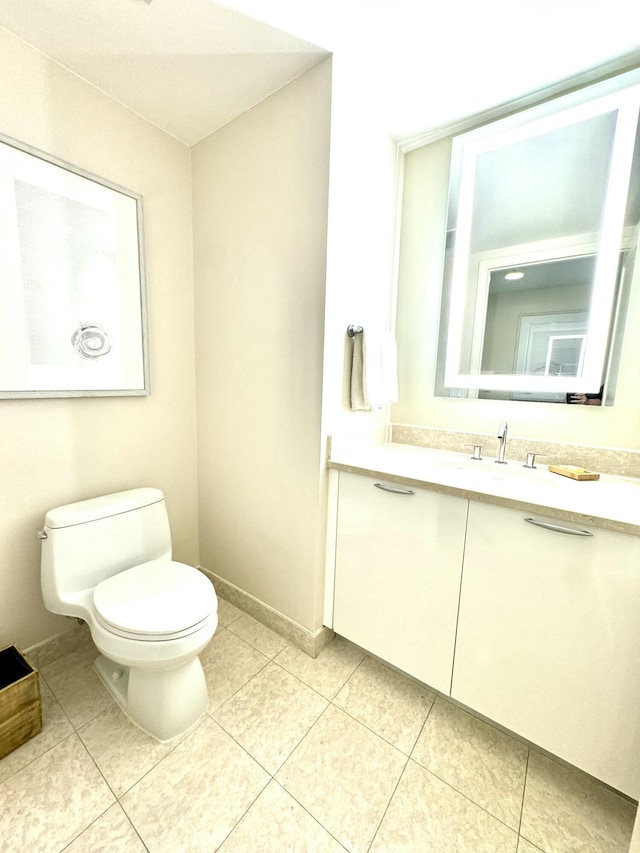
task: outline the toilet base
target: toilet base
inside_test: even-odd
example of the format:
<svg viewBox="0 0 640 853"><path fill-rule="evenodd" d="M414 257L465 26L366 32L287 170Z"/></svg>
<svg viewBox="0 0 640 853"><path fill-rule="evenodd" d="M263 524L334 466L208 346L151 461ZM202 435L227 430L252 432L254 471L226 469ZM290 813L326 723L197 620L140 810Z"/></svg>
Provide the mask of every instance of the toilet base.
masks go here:
<svg viewBox="0 0 640 853"><path fill-rule="evenodd" d="M102 655L94 663L95 670L110 693L130 720L149 735L161 742L167 742L185 733L199 720L206 708L208 699L205 677L199 658L194 657L174 668L163 670L153 670L123 666Z"/></svg>

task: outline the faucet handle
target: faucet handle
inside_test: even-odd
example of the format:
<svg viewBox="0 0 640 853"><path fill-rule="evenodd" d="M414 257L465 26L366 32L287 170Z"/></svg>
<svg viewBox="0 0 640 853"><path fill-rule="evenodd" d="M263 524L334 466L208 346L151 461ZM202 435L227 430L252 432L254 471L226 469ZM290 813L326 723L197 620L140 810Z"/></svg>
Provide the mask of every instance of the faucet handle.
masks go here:
<svg viewBox="0 0 640 853"><path fill-rule="evenodd" d="M523 465L523 467L531 469L536 469L537 467L535 463L536 456L546 458L546 454L543 454L535 452L528 452L526 457L526 461Z"/></svg>
<svg viewBox="0 0 640 853"><path fill-rule="evenodd" d="M473 455L469 458L476 460L482 460L481 452L482 448L481 445L466 444L468 445L464 445L468 447L473 447Z"/></svg>

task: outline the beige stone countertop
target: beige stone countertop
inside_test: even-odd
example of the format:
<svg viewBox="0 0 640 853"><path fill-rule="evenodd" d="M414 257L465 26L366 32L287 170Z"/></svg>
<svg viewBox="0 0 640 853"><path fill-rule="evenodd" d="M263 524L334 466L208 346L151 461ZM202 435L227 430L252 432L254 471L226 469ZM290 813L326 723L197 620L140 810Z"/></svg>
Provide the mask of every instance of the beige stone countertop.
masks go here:
<svg viewBox="0 0 640 853"><path fill-rule="evenodd" d="M507 461L507 465L495 464L495 458L486 457L479 461L470 459L469 455L402 444L385 444L369 448L336 450L331 452L329 467L449 494L537 513L581 524L589 524L633 535L640 535L640 479L602 474L598 480L578 481L548 471L547 465L537 462L534 470L523 467L522 461Z"/></svg>

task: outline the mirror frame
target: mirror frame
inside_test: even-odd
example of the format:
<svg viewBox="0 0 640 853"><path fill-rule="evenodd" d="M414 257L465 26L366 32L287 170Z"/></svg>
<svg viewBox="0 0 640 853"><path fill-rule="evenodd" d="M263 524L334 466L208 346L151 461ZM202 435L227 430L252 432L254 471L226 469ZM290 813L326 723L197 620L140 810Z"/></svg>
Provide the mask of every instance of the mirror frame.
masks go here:
<svg viewBox="0 0 640 853"><path fill-rule="evenodd" d="M590 311L590 333L586 348L582 376L571 379L571 389L576 392L588 392L601 385L609 338L609 327L613 313L620 251L624 244L624 218L640 105L640 68L533 107L453 138L450 190L450 208L455 187L459 187L459 201L455 223L448 222L447 231L455 230L455 244L451 285L451 301L447 337L444 387L488 391L544 392L566 392L567 377L539 376L516 374L480 374L479 366L486 319L488 291L477 294L471 346L477 350L475 362L479 372L475 373L462 364L462 346L465 339L465 306L469 278L473 198L477 158L485 152L614 110L617 116L610 170L600 235L580 235L578 254L586 253L588 246L598 249L593 293ZM496 266L523 264L525 255L530 261L538 254L540 260L549 259L549 240L545 244L511 247L508 261L504 249L496 250ZM517 260L518 251L523 253L523 259Z"/></svg>

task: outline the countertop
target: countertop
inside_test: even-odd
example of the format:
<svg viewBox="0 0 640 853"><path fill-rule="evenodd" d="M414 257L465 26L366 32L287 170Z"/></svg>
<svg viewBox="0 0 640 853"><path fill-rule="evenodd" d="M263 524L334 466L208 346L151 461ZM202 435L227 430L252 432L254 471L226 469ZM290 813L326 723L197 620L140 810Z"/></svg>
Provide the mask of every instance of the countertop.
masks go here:
<svg viewBox="0 0 640 853"><path fill-rule="evenodd" d="M598 480L577 481L548 471L547 465L536 462L536 469L526 469L521 462L508 460L504 466L487 457L477 462L464 454L402 444L385 444L362 449L332 450L328 464L330 468L366 475L421 488L515 508L577 523L588 524L633 535L640 536L640 479L602 474Z"/></svg>

